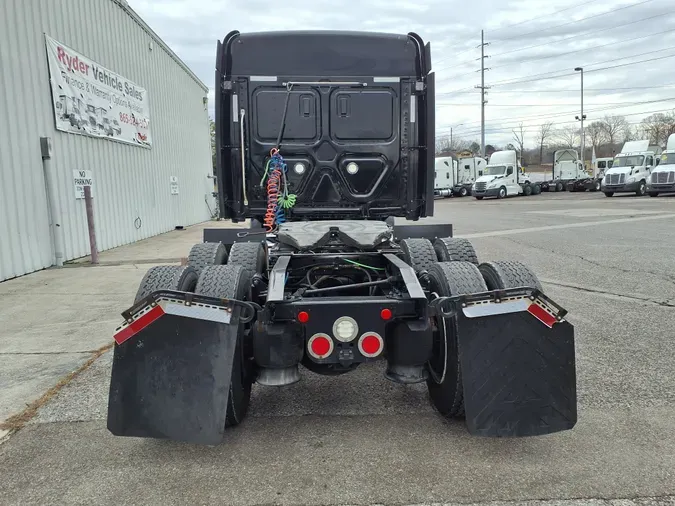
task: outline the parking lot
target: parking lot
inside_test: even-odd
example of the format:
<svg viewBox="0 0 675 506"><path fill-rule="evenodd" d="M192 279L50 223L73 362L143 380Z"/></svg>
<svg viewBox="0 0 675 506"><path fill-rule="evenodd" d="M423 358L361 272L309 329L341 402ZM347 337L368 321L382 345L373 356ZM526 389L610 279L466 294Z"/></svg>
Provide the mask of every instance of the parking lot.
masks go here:
<svg viewBox="0 0 675 506"><path fill-rule="evenodd" d="M411 504L519 501L584 504L591 500L623 499L615 504L675 504L675 261L675 196L658 198L623 196L608 198L599 193L548 193L533 197L477 201L471 198L437 200L435 221L454 223L456 236L471 238L481 260L510 259L526 262L540 276L547 294L568 310L576 331L579 422L572 431L536 438L499 440L470 437L461 422L446 422L432 411L424 385L404 386L386 381L381 364L363 367L346 376L326 377L304 374L302 382L282 389L255 386L249 418L217 447L200 447L161 441L114 438L105 426L111 335L150 263L176 263L200 237L201 226L172 233L101 254L102 266L91 267L84 263L43 271L0 284L0 419L5 419L33 403L70 372L87 367L41 405L21 431L7 434L0 446L0 504Z"/></svg>

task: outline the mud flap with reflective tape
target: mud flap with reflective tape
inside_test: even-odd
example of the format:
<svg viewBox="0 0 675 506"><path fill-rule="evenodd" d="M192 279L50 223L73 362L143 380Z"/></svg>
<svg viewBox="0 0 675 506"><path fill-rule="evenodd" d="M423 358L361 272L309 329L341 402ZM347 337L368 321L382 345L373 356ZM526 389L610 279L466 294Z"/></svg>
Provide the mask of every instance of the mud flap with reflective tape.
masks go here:
<svg viewBox="0 0 675 506"><path fill-rule="evenodd" d="M113 362L108 409L108 429L116 436L158 438L202 444L218 444L223 438L229 390L240 317L241 308L213 299L199 302L199 298L178 292L165 292L151 295L125 313L126 323L116 330ZM185 297L197 299L186 303Z"/></svg>
<svg viewBox="0 0 675 506"><path fill-rule="evenodd" d="M566 312L537 290L529 289L510 289L461 297L456 306L460 360L463 381L466 421L469 432L475 435L498 437L513 437L541 435L572 429L577 422L576 370L573 326L563 318Z"/></svg>

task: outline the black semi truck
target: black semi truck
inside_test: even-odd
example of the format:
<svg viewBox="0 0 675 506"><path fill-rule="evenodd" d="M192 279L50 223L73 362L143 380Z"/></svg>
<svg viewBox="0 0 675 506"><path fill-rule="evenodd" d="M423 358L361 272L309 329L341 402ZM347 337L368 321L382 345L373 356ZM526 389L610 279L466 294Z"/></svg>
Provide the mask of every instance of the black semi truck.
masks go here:
<svg viewBox="0 0 675 506"><path fill-rule="evenodd" d="M117 436L163 438L203 444L220 443L227 428L243 423L253 385L279 387L297 382L306 374L340 375L377 360L386 361L386 378L402 384L426 383L432 403L442 417L464 418L470 434L499 437L540 435L573 428L577 419L574 331L563 308L546 296L534 272L514 260L480 262L469 241L453 237L451 224L423 224L434 212L435 89L430 47L418 35L341 32L234 33L218 44L216 70L216 120L218 192L221 217L251 225L205 230L204 242L192 247L187 265L152 266L143 279L132 306L123 312L124 321L116 331L108 410L108 429ZM395 218L421 223L399 225Z"/></svg>

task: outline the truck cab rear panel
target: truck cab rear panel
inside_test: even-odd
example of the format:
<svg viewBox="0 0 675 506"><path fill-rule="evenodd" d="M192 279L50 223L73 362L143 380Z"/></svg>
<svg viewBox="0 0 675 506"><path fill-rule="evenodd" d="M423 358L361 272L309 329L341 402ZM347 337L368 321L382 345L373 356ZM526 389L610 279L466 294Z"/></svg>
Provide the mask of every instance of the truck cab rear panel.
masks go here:
<svg viewBox="0 0 675 506"><path fill-rule="evenodd" d="M430 73L429 50L415 34L401 35L327 33L318 37L312 32L296 32L241 34L233 31L218 48L218 64L216 73L218 121L216 125L218 182L222 217L236 221L265 216L270 189L262 182L272 148L279 147L288 168L287 175L290 191L297 196L292 215L305 219L329 219L347 215L353 219L399 216L414 220L433 214L434 76ZM335 58L324 58L327 50Z"/></svg>

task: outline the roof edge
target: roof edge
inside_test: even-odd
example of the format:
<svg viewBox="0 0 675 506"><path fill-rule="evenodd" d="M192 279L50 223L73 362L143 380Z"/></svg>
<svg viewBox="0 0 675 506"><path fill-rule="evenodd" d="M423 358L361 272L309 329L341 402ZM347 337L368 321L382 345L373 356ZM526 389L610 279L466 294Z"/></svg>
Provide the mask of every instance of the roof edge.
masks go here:
<svg viewBox="0 0 675 506"><path fill-rule="evenodd" d="M174 61L206 92L208 93L209 89L207 85L199 79L193 71L189 68L185 62L181 60L171 48L161 39L157 33L153 31L147 23L142 19L140 15L133 10L129 5L127 0L110 0L114 3L129 15L154 41L161 46Z"/></svg>

